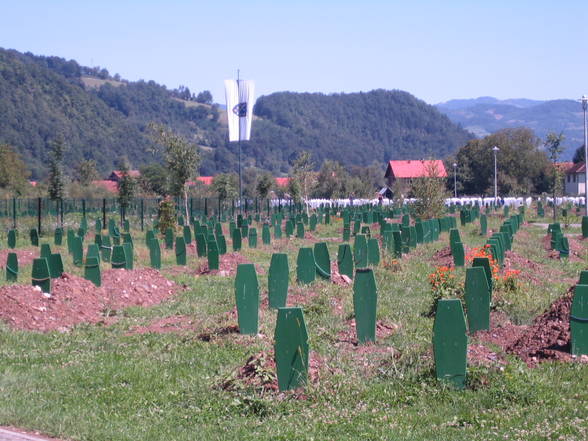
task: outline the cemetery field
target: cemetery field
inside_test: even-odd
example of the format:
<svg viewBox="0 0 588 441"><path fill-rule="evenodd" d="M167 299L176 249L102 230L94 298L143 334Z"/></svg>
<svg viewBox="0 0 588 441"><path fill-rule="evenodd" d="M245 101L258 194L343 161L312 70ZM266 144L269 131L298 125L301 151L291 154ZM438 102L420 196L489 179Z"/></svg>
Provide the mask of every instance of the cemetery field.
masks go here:
<svg viewBox="0 0 588 441"><path fill-rule="evenodd" d="M223 224L228 252L220 260L219 272L207 272L207 257L197 258L195 243L187 246L187 266L177 265L174 251L161 246L161 271L149 270L150 256L142 231L131 227L135 257L133 270L110 270L110 265L102 261L103 293L112 297L107 307L90 300L75 311L81 323L55 323L43 316L42 307L22 317L23 308L0 308L0 425L36 431L60 439L104 441L121 440L576 440L588 439L588 358L573 357L567 352L542 348L536 355L520 347L513 353L509 348L530 329L532 322L577 283L581 271L588 268L588 241L582 241L580 228L562 228L569 241L570 257L562 258L550 248L546 230L529 210L493 283L491 329L469 337L466 389L458 390L436 379L432 345L433 328L431 274L439 271L448 274L447 286L464 287L466 267L454 267L449 248L449 234L443 231L437 241L420 244L398 259L382 249L380 263L373 266L378 293L376 343L358 345L354 318L353 283L336 272L337 250L342 241L343 219L333 216L330 224L318 224L315 231L306 231L305 238L271 238L271 245L261 243L261 224L256 224L259 235L257 248L250 248L244 239L241 251L232 252L227 223ZM302 306L309 339L309 371L307 387L285 392L278 391L273 353L277 311L268 307L268 273L272 253L287 253L289 264L288 306ZM259 334L239 335L235 299L235 276L238 263L254 263L260 291ZM312 283L300 286L296 280L296 260L300 247L311 247L325 241L330 255L332 280L318 278ZM488 237L480 235L479 220L459 227L467 264L505 220L499 212L488 214ZM40 252L21 231L16 248L19 254L19 284L30 285L32 261ZM66 246L53 246L53 238L41 238L40 243L49 242L53 253L60 251L68 278L54 284L83 283L84 268L74 266ZM7 250L5 237L1 237L0 265L5 266ZM0 296L13 284L0 278ZM379 239L379 225L372 224L371 235ZM86 243L93 242L93 225L86 235ZM134 292L141 292L141 301L133 303ZM136 272L136 279L123 274Z"/></svg>

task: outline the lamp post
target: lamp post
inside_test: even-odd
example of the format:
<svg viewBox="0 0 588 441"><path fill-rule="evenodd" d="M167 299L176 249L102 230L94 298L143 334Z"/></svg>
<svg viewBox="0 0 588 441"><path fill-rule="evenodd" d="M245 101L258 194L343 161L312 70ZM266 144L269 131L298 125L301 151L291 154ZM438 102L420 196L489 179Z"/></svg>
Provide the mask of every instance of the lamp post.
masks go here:
<svg viewBox="0 0 588 441"><path fill-rule="evenodd" d="M588 153L588 142L587 119L588 99L588 95L583 95L581 99L583 111L584 119L584 136L585 170L584 175L585 173L585 216L588 216L588 171L587 167Z"/></svg>
<svg viewBox="0 0 588 441"><path fill-rule="evenodd" d="M496 146L495 146L491 149L494 153L494 195L495 205L497 205L497 153L500 149Z"/></svg>
<svg viewBox="0 0 588 441"><path fill-rule="evenodd" d="M454 173L454 198L457 198L457 189L456 184L457 180L456 173L457 167L457 163L453 163Z"/></svg>

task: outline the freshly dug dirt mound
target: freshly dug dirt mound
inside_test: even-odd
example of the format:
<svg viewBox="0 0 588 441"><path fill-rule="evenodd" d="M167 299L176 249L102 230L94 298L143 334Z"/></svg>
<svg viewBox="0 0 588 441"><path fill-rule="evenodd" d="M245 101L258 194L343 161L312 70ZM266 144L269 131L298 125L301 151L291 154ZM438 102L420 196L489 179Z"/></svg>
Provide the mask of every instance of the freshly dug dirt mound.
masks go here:
<svg viewBox="0 0 588 441"><path fill-rule="evenodd" d="M158 271L147 268L134 270L105 270L102 276L102 285L99 289L91 282L77 276L65 273L59 278L52 280L51 294L41 292L40 288L29 285L13 285L0 288L0 319L4 320L13 328L45 332L53 330L66 331L73 326L83 322L92 323L103 322L118 309L130 306L148 306L160 303L178 291L178 286L161 276Z"/></svg>
<svg viewBox="0 0 588 441"><path fill-rule="evenodd" d="M355 318L348 321L348 328L345 330L340 332L338 336L339 338L339 343L346 343L358 347L366 348L369 347L375 348L376 345L365 345L359 346L357 338ZM387 337L395 333L399 329L399 325L391 323L387 323L380 320L376 321L376 341Z"/></svg>
<svg viewBox="0 0 588 441"><path fill-rule="evenodd" d="M445 266L449 267L453 265L453 258L451 252L451 248L448 246L434 253L432 257L434 265L437 266Z"/></svg>
<svg viewBox="0 0 588 441"><path fill-rule="evenodd" d="M7 257L9 253L13 252L17 254L18 263L20 268L32 264L33 260L39 257L40 253L40 248L30 247L32 248L20 249L4 249L0 250L0 265L2 268L6 268Z"/></svg>
<svg viewBox="0 0 588 441"><path fill-rule="evenodd" d="M197 269L197 274L204 275L212 275L231 276L235 275L239 264L252 263L247 259L238 253L234 252L232 253L228 253L219 257L219 270L209 270L207 261L200 263ZM262 269L256 265L256 271L259 275L263 273Z"/></svg>
<svg viewBox="0 0 588 441"><path fill-rule="evenodd" d="M573 286L568 292L553 303L547 311L535 319L533 325L529 326L516 341L506 347L506 351L517 355L526 362L529 366L533 366L542 361L547 360L571 360L570 347L570 334L569 317L573 296Z"/></svg>
<svg viewBox="0 0 588 441"><path fill-rule="evenodd" d="M219 388L230 391L252 388L268 392L279 392L276 370L276 366L273 351L263 351L249 357L243 366L238 368L227 378L219 385ZM308 381L314 384L318 383L319 379L319 372L324 364L323 360L314 352L310 350L309 359ZM299 397L304 399L304 394Z"/></svg>

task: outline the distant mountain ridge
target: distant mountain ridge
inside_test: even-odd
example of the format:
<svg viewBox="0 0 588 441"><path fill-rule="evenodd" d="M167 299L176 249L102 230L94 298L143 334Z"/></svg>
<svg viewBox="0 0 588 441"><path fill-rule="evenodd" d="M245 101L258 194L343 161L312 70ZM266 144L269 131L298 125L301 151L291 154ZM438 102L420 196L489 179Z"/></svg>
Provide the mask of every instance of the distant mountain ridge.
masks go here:
<svg viewBox="0 0 588 441"><path fill-rule="evenodd" d="M561 156L561 160L570 160L573 156L575 149L583 144L583 114L581 106L577 101L564 99L547 101L531 100L522 98L516 99L501 100L491 97L482 97L474 99L467 99L453 100L435 105L439 110L447 115L453 122L457 123L478 137L482 137L501 129L513 127L530 127L540 139L545 139L549 132L563 132L566 138L564 143L565 149Z"/></svg>

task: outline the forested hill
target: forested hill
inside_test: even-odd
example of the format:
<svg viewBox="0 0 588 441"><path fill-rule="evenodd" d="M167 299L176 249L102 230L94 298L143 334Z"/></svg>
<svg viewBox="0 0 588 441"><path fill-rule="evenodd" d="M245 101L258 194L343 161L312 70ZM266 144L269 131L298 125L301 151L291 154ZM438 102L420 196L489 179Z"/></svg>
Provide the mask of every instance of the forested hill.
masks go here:
<svg viewBox="0 0 588 441"><path fill-rule="evenodd" d="M60 136L66 144L65 160L72 168L83 159L95 159L100 172L106 174L115 167L120 157L126 155L134 167L156 160L150 152L151 142L146 132L146 125L151 121L166 124L199 144L214 147L224 142L224 133L218 121L219 114L215 107L179 99L176 93L152 81L127 82L114 80L107 71L80 66L75 62L56 57L43 57L20 53L16 51L0 49L0 143L7 143L16 147L33 172L33 178L43 177L46 173L46 163L51 143Z"/></svg>
<svg viewBox="0 0 588 441"><path fill-rule="evenodd" d="M57 137L62 137L66 145L65 160L72 168L83 159L95 159L101 173L106 174L113 169L121 156L126 155L134 168L157 159L149 153L151 142L145 128L150 121L164 123L202 147L203 161L200 173L206 175L236 170L237 145L227 141L224 111L212 104L212 97L202 92L197 96L185 88L171 90L152 81L129 82L110 75L106 69L84 67L74 61L56 57L37 56L0 48L0 142L15 146L31 169L36 180L45 176L49 146ZM390 159L442 158L464 144L471 135L453 123L433 107L405 92L377 90L370 92L332 95L282 92L260 97L255 107L256 117L252 132L252 141L243 144L244 164L270 170L275 174L287 174L292 160L300 150L309 150L317 167L326 159L335 159L346 165L368 165L375 161L382 163Z"/></svg>
<svg viewBox="0 0 588 441"><path fill-rule="evenodd" d="M314 158L319 162L325 159L337 159L348 164L367 165L375 161L383 163L391 159L419 159L428 157L443 158L465 143L473 136L453 123L436 109L406 92L398 91L375 90L368 92L328 95L317 93L300 93L282 92L260 97L255 106L254 113L262 119L254 127L259 129L252 136L251 149L261 149L273 146L282 151L274 153L278 159L289 160L297 150L305 149L313 152Z"/></svg>

